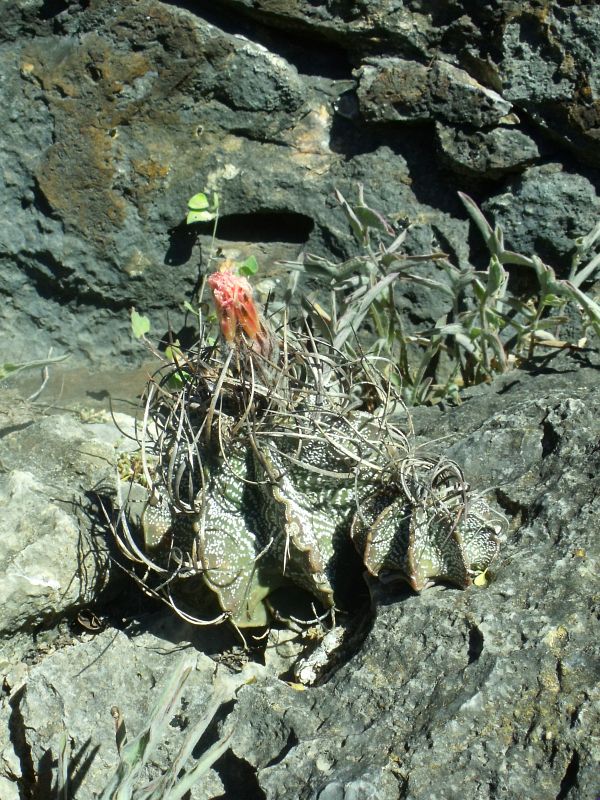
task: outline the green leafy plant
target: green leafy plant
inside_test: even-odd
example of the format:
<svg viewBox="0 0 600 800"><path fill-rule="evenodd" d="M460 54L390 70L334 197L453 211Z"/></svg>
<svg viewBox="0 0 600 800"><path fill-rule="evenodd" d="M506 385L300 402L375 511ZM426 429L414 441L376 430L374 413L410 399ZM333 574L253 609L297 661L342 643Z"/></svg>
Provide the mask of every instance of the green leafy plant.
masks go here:
<svg viewBox="0 0 600 800"><path fill-rule="evenodd" d="M207 193L201 192L194 195L188 202L188 211L186 219L187 224L217 220L219 215L219 197L217 193L213 192L209 200Z"/></svg>
<svg viewBox="0 0 600 800"><path fill-rule="evenodd" d="M150 331L150 321L148 317L138 313L133 306L130 313L131 317L131 327L133 336L137 339L144 338L146 334Z"/></svg>
<svg viewBox="0 0 600 800"><path fill-rule="evenodd" d="M319 604L312 617L332 614L342 588L337 576L345 570L346 550L356 549L372 576L391 571L403 576L417 592L442 579L464 587L494 559L504 521L481 497L467 505L468 490L459 467L436 456L415 455L407 419L408 434L391 419L407 410L393 386L399 371L388 355L397 348L409 366L408 343L393 289L400 276L454 293L445 283L421 276L415 268L423 259L445 260L443 252L410 258L399 250L405 236L365 203L361 191L356 208L337 195L366 253L342 267L342 290L336 307L338 273L328 261L311 261L330 277L333 298L330 330L323 336L301 316L288 319L286 306L264 313L246 276L258 270L255 258L240 264L228 260L205 278L215 306L212 318L198 303L198 339L187 352L171 343L162 365L147 384L138 437L147 492L142 510L134 471L126 497L117 492L118 516L112 529L121 554L135 566L129 572L147 593L160 598L185 620L211 626L227 621L238 630L266 626L281 617L277 595L285 587L307 593ZM368 316L374 322L378 337L373 354L356 345L356 333ZM380 520L394 518L413 527L401 534L405 549L392 547L397 531ZM496 296L506 282L497 269L482 296ZM430 533L427 513L434 508L437 521ZM412 385L419 390L429 385L417 375ZM446 558L432 557L441 542ZM395 502L395 514L380 511ZM193 594L182 584L192 578ZM429 348L440 347L441 333Z"/></svg>
<svg viewBox="0 0 600 800"><path fill-rule="evenodd" d="M584 253L588 251L600 236L600 224L587 236L576 240L572 267L569 279L558 279L553 268L545 263L536 255L526 256L505 249L502 229L498 226L492 228L473 200L463 193L459 194L466 208L485 241L492 258L502 265L514 265L532 270L536 275L539 286L535 316L530 319L526 335L535 339L535 333L544 329L543 314L548 308L562 308L570 301L578 308L585 323L593 328L596 334L600 334L600 306L581 290L581 285L592 277L600 267L600 254L595 256L587 265L579 268L580 261ZM547 320L545 324L551 326L555 324L553 320ZM547 338L542 335L539 339Z"/></svg>
<svg viewBox="0 0 600 800"><path fill-rule="evenodd" d="M69 357L69 353L64 355L26 362L14 362L16 363L6 362L0 365L0 381L1 381L22 371L37 368L44 368L50 365L64 361Z"/></svg>
<svg viewBox="0 0 600 800"><path fill-rule="evenodd" d="M42 379L40 384L36 390L25 399L29 402L35 401L43 391L46 386L49 379L49 366L56 363L63 361L69 357L68 353L55 357L51 357L51 349L48 357L44 359L13 363L7 362L0 364L0 382L18 374L23 371L37 368L41 368L42 374Z"/></svg>
<svg viewBox="0 0 600 800"><path fill-rule="evenodd" d="M359 187L357 203L350 204L339 191L336 196L362 249L360 254L340 264L308 254L302 264L288 263L291 267L318 278L329 287L331 299L329 311L311 309L314 318L328 329L335 347L352 353L358 349L381 356L389 366L388 378L395 383L408 406L451 398L458 399L462 387L486 381L533 356L539 348L568 346L557 338L560 326L566 319L559 314L569 302L575 306L584 325L600 333L600 306L580 288L600 267L600 254L582 267L584 255L600 237L600 225L576 242L572 270L568 280L558 279L554 270L536 255L526 256L505 249L501 227L492 228L473 200L465 194L458 194L491 253L487 269L478 270L471 265L461 268L451 263L445 253L437 252L414 256L401 252L410 225L398 232L384 216L365 204L363 189ZM437 290L447 297L451 310L432 327L421 331L407 331L397 289L401 282L419 284ZM538 289L530 297L520 298L510 294L508 265L532 270L537 277ZM415 269L424 262L437 263L441 277L427 277ZM370 339L363 334L366 322L373 335Z"/></svg>
<svg viewBox="0 0 600 800"><path fill-rule="evenodd" d="M258 272L259 266L257 259L253 256L250 256L238 265L238 274L247 277L254 276Z"/></svg>
<svg viewBox="0 0 600 800"><path fill-rule="evenodd" d="M257 665L248 664L242 672L235 675L218 672L214 682L211 698L203 715L190 726L183 736L178 752L164 773L156 779L148 780L144 777L144 769L160 744L178 705L185 685L194 667L194 662L188 658L181 661L160 695L146 725L138 735L129 740L121 713L115 706L111 711L116 723L116 742L119 760L112 776L99 796L99 800L180 800L226 750L229 746L230 734L218 740L197 759L192 759L192 753L202 735L222 705L232 700L240 686L255 681L260 669ZM65 731L59 743L56 800L70 800L67 735Z"/></svg>
<svg viewBox="0 0 600 800"><path fill-rule="evenodd" d="M600 253L585 264L587 254L600 238L600 223L587 235L576 240L569 279L558 279L553 268L535 255L527 256L506 249L502 228L492 227L474 201L467 194L458 194L491 255L486 269L478 270L470 264L460 269L442 251L410 256L402 250L411 225L399 228L365 202L363 187L359 185L357 202L350 203L338 190L336 196L362 252L340 264L318 256L306 255L302 264L285 262L297 274L290 279L289 295L298 289L297 272L304 272L329 287L331 301L328 309L304 296L303 303L334 347L355 358L363 352L380 357L385 376L398 389L405 404L414 405L448 399L459 400L461 388L490 380L494 376L533 358L541 350L577 345L559 339L560 328L567 318L564 314L568 303L575 307L583 325L600 334L600 306L581 288L600 268ZM399 285L409 283L428 287L446 296L449 311L431 327L420 330L408 328L400 299ZM187 224L213 221L213 239L205 274L215 257L215 240L219 214L219 194L200 192L188 200ZM530 270L537 278L537 290L522 298L511 293L509 267ZM133 336L145 340L150 327L149 319L132 309ZM198 319L198 328L202 329L201 301L206 275L202 274L197 299L183 306ZM243 262L231 265L241 276L254 277L260 266L252 255ZM423 263L437 264L439 276L422 274ZM176 361L176 342L167 357ZM183 370L177 379L185 381Z"/></svg>

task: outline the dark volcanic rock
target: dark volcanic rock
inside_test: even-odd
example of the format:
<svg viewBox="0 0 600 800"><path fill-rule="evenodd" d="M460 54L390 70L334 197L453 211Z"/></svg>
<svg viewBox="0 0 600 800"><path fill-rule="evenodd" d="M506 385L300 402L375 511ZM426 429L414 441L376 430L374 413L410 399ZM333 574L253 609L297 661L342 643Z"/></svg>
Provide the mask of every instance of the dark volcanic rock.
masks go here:
<svg viewBox="0 0 600 800"><path fill-rule="evenodd" d="M444 32L444 26L440 24L440 17L453 19L456 15L452 8L446 16L443 12L434 15L436 3L425 2L414 9L390 0L360 0L350 3L338 1L329 3L299 2L290 3L285 0L225 0L223 5L235 9L237 13L246 13L253 19L285 30L293 34L312 35L325 42L330 41L352 48L353 56L379 50L382 46L404 57L420 56L425 59L433 54Z"/></svg>
<svg viewBox="0 0 600 800"><path fill-rule="evenodd" d="M186 13L153 3L121 4L102 17L101 30L85 30L86 14L71 20L72 31L23 43L17 52L6 53L7 93L13 110L8 140L13 148L12 193L21 192L21 207L7 215L11 223L4 233L5 284L16 305L8 320L22 335L33 320L45 320L37 343L83 350L91 360L121 349L129 351L127 312L129 305L172 311L191 294L198 272L195 258L184 264L166 264L170 231L180 223L188 196L213 182L230 180L241 171L245 157L231 158L244 142L235 135L224 141L223 131L234 128L264 139L277 139L311 109L304 105L304 89L294 68L257 45L224 33ZM224 191L224 204L228 213L281 209L281 201L254 196L254 206L244 209L242 197L233 204ZM82 325L81 304L90 308L90 325ZM215 149L222 150L227 160L215 160ZM46 302L35 301L34 291Z"/></svg>
<svg viewBox="0 0 600 800"><path fill-rule="evenodd" d="M498 178L505 174L518 171L536 162L540 154L535 141L521 131L510 127L496 127L489 131L478 131L446 125L439 122L436 125L436 136L443 163L459 175L474 177Z"/></svg>
<svg viewBox="0 0 600 800"><path fill-rule="evenodd" d="M350 194L359 180L367 184L384 212L401 210L416 220L425 210L410 190L411 176L404 157L375 145L364 168L361 153L349 160L329 147L335 99L349 84L300 75L294 65L246 38L225 32L189 12L145 0L136 4L93 5L86 10L67 8L47 25L44 36L23 39L0 50L5 105L12 108L4 139L6 185L1 196L6 221L0 241L2 286L9 299L3 319L4 330L16 331L13 346L21 360L44 354L51 346L97 363L132 358L128 311L131 305L150 313L156 331L166 328L167 313L176 328L181 323L180 304L190 297L197 280L200 251L194 245L198 232L203 245L210 243L210 225L195 231L182 226L186 200L199 189L218 190L221 198L221 230L238 251L246 236L293 243L296 255L304 244L316 252L346 252L354 245L328 200L335 186ZM446 236L459 251L463 226L446 217ZM386 192L378 190L385 177Z"/></svg>
<svg viewBox="0 0 600 800"><path fill-rule="evenodd" d="M598 68L597 55L600 49L600 7L595 3L563 7L559 4L544 3L536 7L525 7L507 19L502 35L502 57L499 64L504 96L524 110L553 137L566 144L583 160L600 167L600 72Z"/></svg>
<svg viewBox="0 0 600 800"><path fill-rule="evenodd" d="M557 164L548 164L541 167L531 167L523 175L511 180L502 193L491 198L483 204L483 209L505 231L508 248L527 255L537 253L556 267L567 267L574 249L574 239L590 232L596 223L600 212L600 199L592 183L584 176L564 170Z"/></svg>
<svg viewBox="0 0 600 800"><path fill-rule="evenodd" d="M359 107L366 121L419 121L435 119L480 127L496 125L509 113L512 105L495 92L481 85L466 72L440 60L427 67L416 62L388 58L379 60L369 60L360 70L358 88Z"/></svg>
<svg viewBox="0 0 600 800"><path fill-rule="evenodd" d="M210 248L211 226L184 227L186 199L200 190L217 190L221 198L220 246L236 257L259 253L266 268L284 251L292 259L304 248L326 256L344 257L356 247L331 198L335 186L351 197L357 181L364 182L373 205L430 230L407 244L409 252L418 252L417 244L434 239L463 265L466 252L464 215L455 190L484 186L482 200L498 191L493 182L540 160L550 145L536 138L536 129L555 138L553 159L560 164L563 145L592 164L597 162L593 115L597 92L598 6L499 2L485 5L373 2L326 4L231 0L208 10L196 4L166 4L155 0L53 4L35 0L0 9L1 98L7 111L0 144L4 169L0 200L4 221L0 239L0 282L5 300L0 330L5 342L2 360L25 360L68 349L78 361L109 366L140 359L130 340L128 315L131 305L150 314L157 339L171 325L177 332L184 323L181 305L191 297ZM414 321L433 322L448 309L421 291ZM574 217L590 217L586 193L570 199ZM522 220L511 217L507 237L518 240ZM555 238L569 237L573 231L558 218Z"/></svg>

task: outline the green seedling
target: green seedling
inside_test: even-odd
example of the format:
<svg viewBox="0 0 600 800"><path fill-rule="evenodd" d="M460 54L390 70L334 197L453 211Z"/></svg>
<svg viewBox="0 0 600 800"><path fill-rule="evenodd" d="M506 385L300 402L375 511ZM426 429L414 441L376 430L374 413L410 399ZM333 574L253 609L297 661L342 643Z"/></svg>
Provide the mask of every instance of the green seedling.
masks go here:
<svg viewBox="0 0 600 800"><path fill-rule="evenodd" d="M201 192L196 194L187 201L188 211L186 218L186 223L191 224L201 222L209 222L217 219L219 214L219 197L217 193L213 192L210 198L206 193Z"/></svg>
<svg viewBox="0 0 600 800"><path fill-rule="evenodd" d="M257 259L252 255L239 264L238 269L238 274L247 277L254 276L258 272L259 266Z"/></svg>
<svg viewBox="0 0 600 800"><path fill-rule="evenodd" d="M165 348L165 354L166 358L173 362L178 369L170 375L169 382L170 388L175 389L181 388L190 378L190 373L184 368L187 360L185 357L178 340L177 340Z"/></svg>
<svg viewBox="0 0 600 800"><path fill-rule="evenodd" d="M131 327L133 336L138 339L143 338L150 330L150 321L148 317L138 313L133 306L130 313L131 317Z"/></svg>
<svg viewBox="0 0 600 800"><path fill-rule="evenodd" d="M356 355L360 352L383 357L395 370L388 375L408 405L458 399L460 388L488 380L534 356L539 348L569 346L557 336L565 317L559 313L569 302L575 306L583 322L600 334L600 305L580 288L600 270L600 254L582 266L586 254L600 240L600 224L576 242L570 279L558 279L554 270L535 255L527 256L505 249L503 229L491 226L474 201L462 192L459 196L489 250L490 260L486 270L477 270L469 264L462 269L451 263L445 253L434 252L418 256L404 255L402 249L410 224L399 231L381 214L365 203L363 188L359 187L357 203L351 203L337 190L336 197L363 252L340 264L309 254L302 263L287 263L295 272L289 293L298 290L298 274L303 272L325 284L330 290L330 309L312 315L337 348ZM400 303L399 286L406 283L419 284L436 290L448 298L449 311L433 328L416 332L407 330ZM539 288L533 296L522 298L511 296L508 266L534 270ZM437 263L441 278L422 276L417 269L422 262ZM307 302L309 315L315 306Z"/></svg>
<svg viewBox="0 0 600 800"><path fill-rule="evenodd" d="M17 363L6 362L0 365L0 381L17 374L22 371L30 369L43 368L53 364L61 362L65 360L69 357L69 353L64 355L26 362L15 362Z"/></svg>

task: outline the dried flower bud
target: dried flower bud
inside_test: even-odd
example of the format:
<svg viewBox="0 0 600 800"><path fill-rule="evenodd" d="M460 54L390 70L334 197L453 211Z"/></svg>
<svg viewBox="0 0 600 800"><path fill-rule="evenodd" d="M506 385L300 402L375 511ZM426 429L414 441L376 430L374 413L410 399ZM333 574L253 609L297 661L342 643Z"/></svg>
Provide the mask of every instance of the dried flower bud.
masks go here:
<svg viewBox="0 0 600 800"><path fill-rule="evenodd" d="M208 284L213 294L222 333L226 341L231 344L235 341L239 326L249 339L256 340L261 334L263 330L260 314L254 301L252 288L245 277L237 275L228 267L221 271L211 274L208 279Z"/></svg>

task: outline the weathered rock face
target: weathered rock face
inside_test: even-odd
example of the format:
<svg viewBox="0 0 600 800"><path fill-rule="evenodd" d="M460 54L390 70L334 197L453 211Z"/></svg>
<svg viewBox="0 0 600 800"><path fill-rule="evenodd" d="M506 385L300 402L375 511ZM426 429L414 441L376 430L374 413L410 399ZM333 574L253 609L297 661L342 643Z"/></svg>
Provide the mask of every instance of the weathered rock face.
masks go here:
<svg viewBox="0 0 600 800"><path fill-rule="evenodd" d="M596 3L588 3L578 8L574 3L562 8L551 3L545 3L525 10L513 18L507 18L501 34L501 59L499 65L499 75L503 85L504 96L534 118L550 135L562 144L566 144L578 157L596 166L600 166L600 73L597 62L597 54L600 47L600 14ZM535 76L534 83L528 80L527 75Z"/></svg>
<svg viewBox="0 0 600 800"><path fill-rule="evenodd" d="M334 186L351 198L359 181L370 205L414 223L405 244L411 254L443 249L460 265L469 261L468 227L456 190L472 192L490 218L504 227L508 246L526 253L536 250L565 276L575 239L597 223L599 206L600 6L596 1L496 0L492 2L223 0L219 3L27 0L0 8L0 98L5 112L0 140L0 210L0 365L69 350L74 366L113 369L144 357L130 342L129 307L149 313L157 339L169 321L177 331L210 248L210 226L184 227L185 201L198 190L219 191L222 215L217 244L235 258L257 253L265 275L280 279L272 260L296 257L303 249L342 259L356 246L332 197ZM400 587L371 586L373 608L351 622L356 630L320 685L300 692L277 678L285 659L267 652L262 680L241 690L224 730L232 730L231 751L191 796L327 800L371 798L587 800L598 793L600 674L598 667L599 362L582 354L549 362L536 376L511 372L492 385L469 390L458 409L418 409L413 417L418 436L461 463L474 489L490 492L512 523L486 587L461 591L438 587L417 596ZM198 650L198 669L171 734L195 719L208 699L214 657L233 664L245 657L230 631L195 630L164 611L148 610L136 587L118 594L90 491L116 475L115 448L127 447L113 427L36 414L7 398L0 409L0 596L1 600L0 797L10 800L51 795L59 737L64 727L70 734L78 800L98 794L117 760L111 706L121 707L131 734L139 730L182 646ZM443 315L446 299L419 285L401 300L415 326ZM91 607L104 631L72 621L82 608ZM172 758L174 742L168 741L150 776Z"/></svg>
<svg viewBox="0 0 600 800"><path fill-rule="evenodd" d="M110 419L92 424L85 424L68 416L39 418L39 413L19 407L13 397L13 402L19 411L16 424L2 425L0 429L0 460L3 470L0 474L0 601L3 609L0 624L0 636L7 636L21 630L36 630L42 625L50 625L89 602L95 602L108 586L110 573L109 543L99 507L92 492L110 491L116 480L118 450L128 450L129 444L124 433L119 432ZM9 408L3 402L3 422ZM131 428L130 418L121 419Z"/></svg>
<svg viewBox="0 0 600 800"><path fill-rule="evenodd" d="M509 181L502 192L489 199L484 205L484 210L509 232L507 239L508 245L519 252L536 252L552 263L568 266L569 260L566 256L572 248L574 232L592 228L600 213L600 202L593 185L586 177L563 169L557 164L548 164L530 168L522 175ZM543 208L543 214L538 213Z"/></svg>
<svg viewBox="0 0 600 800"><path fill-rule="evenodd" d="M359 70L357 95L359 99L359 111L367 122L410 121L423 121L435 118L446 121L467 124L477 128L496 126L509 112L512 105L494 91L486 88L470 77L468 73L443 61L435 61L429 68L413 61L389 59L370 60Z"/></svg>
<svg viewBox="0 0 600 800"><path fill-rule="evenodd" d="M208 10L201 4L171 4L154 0L52 4L34 0L1 8L0 68L4 77L0 91L7 113L1 141L3 174L0 202L4 221L0 235L0 282L3 298L1 358L25 360L45 355L49 347L71 352L77 361L112 366L140 358L130 343L128 309L133 305L150 314L158 336L167 326L167 312L175 330L182 324L181 303L190 298L210 242L208 227L194 231L183 225L186 199L201 189L218 189L221 199L220 244L238 256L258 253L265 269L274 257L294 257L303 249L340 256L355 247L342 217L330 201L335 186L351 197L357 182L365 183L367 202L415 223L405 245L410 253L443 247L461 264L467 257L465 215L456 198L456 189L472 190L506 226L507 238L531 247L533 237L522 237L520 212L537 221L547 220L557 180L540 166L549 160L586 191L559 191L561 214L550 226L557 240L551 251L564 268L575 237L586 233L594 222L597 199L599 73L595 56L600 46L600 7L595 3L496 2L492 4L363 2L351 4L227 0ZM439 318L446 306L424 290L413 311L415 323ZM505 176L524 171L524 175L503 186ZM508 194L513 215L501 212Z"/></svg>

